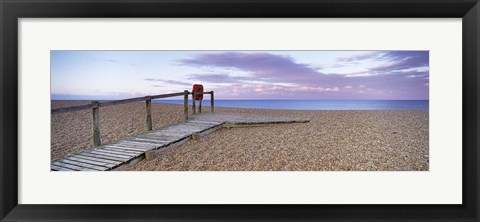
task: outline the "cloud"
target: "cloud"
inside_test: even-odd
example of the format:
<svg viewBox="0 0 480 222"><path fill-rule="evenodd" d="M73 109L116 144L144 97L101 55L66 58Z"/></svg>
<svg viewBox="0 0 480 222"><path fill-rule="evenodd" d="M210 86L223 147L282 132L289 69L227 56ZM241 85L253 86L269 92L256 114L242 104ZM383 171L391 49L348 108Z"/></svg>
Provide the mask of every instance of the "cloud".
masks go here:
<svg viewBox="0 0 480 222"><path fill-rule="evenodd" d="M366 69L349 73L322 73L315 65L301 63L289 56L275 54L264 52L238 52L228 51L226 52L209 52L196 54L192 56L176 60L178 65L197 67L201 69L214 70L214 73L201 73L190 74L187 78L191 80L206 82L203 84L214 83L228 83L229 87L218 87L214 90L221 90L225 93L229 93L237 95L269 95L286 96L304 93L306 97L312 98L312 94L318 93L317 98L322 99L325 94L331 96L326 98L356 98L353 94L358 95L359 91L347 90L340 90L341 85L345 89L351 89L353 85L361 91L363 98L367 98L377 91L393 91L393 95L403 99L421 99L428 98L428 91L423 85L429 74L428 67L428 52L418 51L411 52L399 51L381 51L362 54L348 58L338 59L343 66L354 70L356 65L343 64L350 61L371 63L377 65ZM240 71L244 74L242 76L232 75L227 72L236 73ZM367 90L366 85L374 90ZM408 78L408 76L415 76L415 78ZM342 94L344 97L335 97Z"/></svg>
<svg viewBox="0 0 480 222"><path fill-rule="evenodd" d="M366 72L362 72L360 73L348 74L344 76L349 78L353 77L366 77L375 76L378 74L374 74Z"/></svg>
<svg viewBox="0 0 480 222"><path fill-rule="evenodd" d="M205 67L211 67L232 68L252 73L256 80L273 81L277 82L309 84L312 80L320 80L325 77L325 75L317 71L317 67L313 67L308 64L296 63L291 57L280 55L261 52L250 53L236 52L220 52L218 53L205 53L196 55L192 57L177 60L178 64L183 65Z"/></svg>
<svg viewBox="0 0 480 222"><path fill-rule="evenodd" d="M369 69L372 71L381 72L390 72L408 69L416 68L425 67L429 66L429 51L390 51L382 54L378 59L385 62L390 62L385 65L380 66Z"/></svg>
<svg viewBox="0 0 480 222"><path fill-rule="evenodd" d="M337 62L347 63L351 62L367 60L372 60L384 62L390 62L388 64L374 68L370 70L380 70L384 69L397 70L415 67L424 67L429 65L429 51L375 51L362 54L350 56L351 57L343 57L337 58Z"/></svg>
<svg viewBox="0 0 480 222"><path fill-rule="evenodd" d="M374 59L378 56L382 54L382 52L380 51L372 51L374 52L369 52L361 54L353 55L355 56L343 57L337 58L336 61L342 63L348 63L365 60L370 59Z"/></svg>
<svg viewBox="0 0 480 222"><path fill-rule="evenodd" d="M428 77L429 55L429 51L379 51L377 52L373 52L347 57L338 58L337 61L344 63L343 67L352 65L362 61L366 63L373 61L381 64L374 67L367 68L365 71L346 73L340 74L348 77L363 77L378 76L396 74L402 74L409 78L418 76L414 74L419 74L419 77Z"/></svg>
<svg viewBox="0 0 480 222"><path fill-rule="evenodd" d="M324 90L328 91L332 91L336 92L340 91L339 87L336 87L332 88L327 88Z"/></svg>
<svg viewBox="0 0 480 222"><path fill-rule="evenodd" d="M92 61L99 62L106 62L113 63L124 64L132 66L138 66L138 64L133 63L119 60L113 59L97 58L90 57L88 58Z"/></svg>
<svg viewBox="0 0 480 222"><path fill-rule="evenodd" d="M192 86L193 84L194 83L180 81L172 80L159 79L151 78L145 78L144 80L148 81L157 82L162 82L166 84L178 85L187 86Z"/></svg>
<svg viewBox="0 0 480 222"><path fill-rule="evenodd" d="M227 74L192 74L188 76L188 79L204 81L212 83L235 83L243 81L253 80L258 81L258 79L255 79L247 77L235 76L231 76Z"/></svg>

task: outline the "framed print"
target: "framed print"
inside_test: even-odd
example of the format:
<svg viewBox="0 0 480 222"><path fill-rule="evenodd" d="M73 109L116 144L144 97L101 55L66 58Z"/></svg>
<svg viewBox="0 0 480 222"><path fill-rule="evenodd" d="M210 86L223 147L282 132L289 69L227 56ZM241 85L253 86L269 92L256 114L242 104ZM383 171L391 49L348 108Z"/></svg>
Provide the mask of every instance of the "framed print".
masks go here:
<svg viewBox="0 0 480 222"><path fill-rule="evenodd" d="M479 5L477 1L299 1L143 1L2 1L1 150L1 221L34 220L219 220L223 221L244 220L303 220L478 221L478 52Z"/></svg>

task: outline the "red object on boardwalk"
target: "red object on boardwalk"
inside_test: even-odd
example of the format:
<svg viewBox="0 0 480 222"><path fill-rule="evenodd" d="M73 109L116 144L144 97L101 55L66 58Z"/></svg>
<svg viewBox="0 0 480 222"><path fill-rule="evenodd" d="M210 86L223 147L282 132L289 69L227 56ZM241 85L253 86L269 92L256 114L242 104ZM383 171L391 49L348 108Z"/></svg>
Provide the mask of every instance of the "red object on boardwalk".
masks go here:
<svg viewBox="0 0 480 222"><path fill-rule="evenodd" d="M197 92L201 92L203 93L203 85L199 84L194 84L193 87L193 91ZM195 96L195 100L203 100L203 94L197 94Z"/></svg>

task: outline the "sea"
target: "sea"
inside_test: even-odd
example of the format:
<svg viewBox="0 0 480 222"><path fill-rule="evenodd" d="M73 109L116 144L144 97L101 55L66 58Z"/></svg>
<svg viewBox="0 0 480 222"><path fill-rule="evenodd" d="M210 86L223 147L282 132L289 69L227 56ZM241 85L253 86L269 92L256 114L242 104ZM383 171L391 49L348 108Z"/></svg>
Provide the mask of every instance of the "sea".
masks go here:
<svg viewBox="0 0 480 222"><path fill-rule="evenodd" d="M247 108L264 109L298 110L429 110L429 100L215 100L215 107ZM153 102L158 103L183 104L184 100L154 100ZM210 100L202 100L202 106L210 106ZM190 105L191 101L189 101Z"/></svg>

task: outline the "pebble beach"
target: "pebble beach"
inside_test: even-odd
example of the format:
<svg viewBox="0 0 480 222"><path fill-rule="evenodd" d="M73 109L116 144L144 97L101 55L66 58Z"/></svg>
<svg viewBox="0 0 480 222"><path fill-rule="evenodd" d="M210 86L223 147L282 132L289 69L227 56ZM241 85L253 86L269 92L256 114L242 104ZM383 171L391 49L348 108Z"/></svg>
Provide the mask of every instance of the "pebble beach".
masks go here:
<svg viewBox="0 0 480 222"><path fill-rule="evenodd" d="M191 140L177 147L164 149L156 159L141 162L126 167L125 170L138 171L429 171L429 110L373 110L363 111L288 110L248 109L216 107L216 112L233 112L248 115L259 115L306 118L312 119L309 123L275 124L253 127L223 128L196 140ZM92 143L92 115L90 110L51 115L51 159L55 160L74 153L90 148ZM146 131L144 103L131 103L100 108L100 127L102 143L109 143L125 137L141 133ZM153 129L158 129L182 121L183 105L152 103ZM64 107L89 103L89 101L52 101L52 108ZM211 107L204 107L203 112L209 112Z"/></svg>

